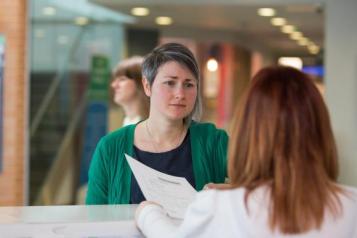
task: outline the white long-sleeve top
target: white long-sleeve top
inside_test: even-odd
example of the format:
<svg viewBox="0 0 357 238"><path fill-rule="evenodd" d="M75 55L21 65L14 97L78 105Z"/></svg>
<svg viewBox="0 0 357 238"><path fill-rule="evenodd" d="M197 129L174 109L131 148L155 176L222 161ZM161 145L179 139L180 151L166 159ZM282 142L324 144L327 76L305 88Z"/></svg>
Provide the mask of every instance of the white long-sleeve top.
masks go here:
<svg viewBox="0 0 357 238"><path fill-rule="evenodd" d="M199 237L238 238L242 237L247 238L284 238L288 237L301 238L357 238L357 189L352 187L342 186L348 195L340 195L342 210L342 214L336 219L326 211L324 222L319 230L312 230L306 233L297 235L284 235L277 231L271 231L268 224L269 219L268 214L269 195L267 188L258 188L251 194L248 200L249 214L246 208L244 200L245 188L240 188L229 190L213 190L203 191L198 194L195 201L189 206L184 219L181 224L167 216L165 212L160 206L152 204L143 208L139 215L137 222L140 229L146 237L153 238L162 238L175 237L179 238L190 237L201 238Z"/></svg>

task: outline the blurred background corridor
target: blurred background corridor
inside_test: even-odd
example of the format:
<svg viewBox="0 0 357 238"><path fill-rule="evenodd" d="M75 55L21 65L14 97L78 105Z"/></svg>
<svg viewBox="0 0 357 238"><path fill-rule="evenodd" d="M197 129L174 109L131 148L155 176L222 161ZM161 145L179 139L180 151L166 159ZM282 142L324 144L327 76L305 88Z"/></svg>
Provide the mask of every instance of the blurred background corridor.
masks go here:
<svg viewBox="0 0 357 238"><path fill-rule="evenodd" d="M122 109L113 103L110 85L112 68L120 61L128 57L138 55L144 56L157 45L168 42L182 43L193 51L200 64L202 76L203 120L212 122L230 132L233 110L252 75L264 66L275 64L281 64L293 66L311 75L327 103L331 116L340 156L340 182L357 187L357 122L357 27L357 2L353 0L342 0L337 2L332 0L197 0L193 1L149 0L60 0L0 0L0 87L2 143L0 150L0 205L30 205L83 204L85 191L82 187L87 181L87 172L93 150L99 137L120 127L123 119Z"/></svg>

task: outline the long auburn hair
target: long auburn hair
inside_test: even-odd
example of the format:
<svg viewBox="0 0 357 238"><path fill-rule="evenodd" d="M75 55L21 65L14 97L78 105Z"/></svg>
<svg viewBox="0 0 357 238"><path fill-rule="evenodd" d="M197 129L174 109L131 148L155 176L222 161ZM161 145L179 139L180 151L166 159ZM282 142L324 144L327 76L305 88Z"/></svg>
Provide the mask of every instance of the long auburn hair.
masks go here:
<svg viewBox="0 0 357 238"><path fill-rule="evenodd" d="M248 190L245 195L245 205L252 191L262 185L266 185L270 188L269 223L272 230L278 228L282 233L289 234L301 233L321 226L326 209L336 216L340 213L341 204L337 194L341 191L335 182L338 175L338 169L337 152L327 109L320 93L310 78L299 70L290 67L278 66L264 68L258 72L252 80L249 88L241 100L236 112L235 125L231 138L229 152L229 166L228 170L231 186L236 187L244 187Z"/></svg>

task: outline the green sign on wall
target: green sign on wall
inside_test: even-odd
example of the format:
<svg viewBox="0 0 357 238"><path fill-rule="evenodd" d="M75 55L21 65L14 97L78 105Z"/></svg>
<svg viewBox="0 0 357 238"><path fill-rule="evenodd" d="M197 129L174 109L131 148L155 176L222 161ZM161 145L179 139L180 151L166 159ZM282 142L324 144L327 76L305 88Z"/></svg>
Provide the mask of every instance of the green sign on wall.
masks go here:
<svg viewBox="0 0 357 238"><path fill-rule="evenodd" d="M97 55L92 57L91 72L91 77L89 87L89 98L86 110L86 114L84 124L85 126L83 136L83 147L80 172L80 185L85 184L88 180L88 171L93 153L100 138L104 136L107 132L108 108L109 95L108 91L110 76L110 72L109 59L106 57Z"/></svg>
<svg viewBox="0 0 357 238"><path fill-rule="evenodd" d="M108 101L109 94L108 93L108 88L110 76L110 70L109 61L107 57L98 55L93 57L91 65L91 77L89 89L89 101L103 101L107 103Z"/></svg>

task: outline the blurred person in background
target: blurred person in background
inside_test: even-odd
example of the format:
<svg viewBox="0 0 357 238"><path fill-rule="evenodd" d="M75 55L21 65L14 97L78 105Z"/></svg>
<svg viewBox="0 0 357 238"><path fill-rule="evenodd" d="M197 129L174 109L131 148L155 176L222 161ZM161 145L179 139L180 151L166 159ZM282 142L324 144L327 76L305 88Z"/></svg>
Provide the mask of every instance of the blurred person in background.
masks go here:
<svg viewBox="0 0 357 238"><path fill-rule="evenodd" d="M191 51L183 45L174 43L168 43L156 48L146 56L142 66L143 82L145 93L150 99L150 111L147 119L136 124L126 126L102 138L97 146L90 165L88 189L86 200L86 204L137 204L146 200L125 158L125 153L133 157L144 164L159 171L170 175L184 177L198 192L208 183L223 183L227 175L227 151L228 137L226 131L216 128L214 124L198 122L201 113L200 80L200 74L198 65Z"/></svg>
<svg viewBox="0 0 357 238"><path fill-rule="evenodd" d="M318 90L310 78L303 73L290 67L277 66L263 69L254 77L248 89L240 102L234 118L235 128L230 139L228 170L230 183L228 188L211 189L198 193L196 200L189 207L180 226L167 216L162 207L149 201L144 202L137 208L136 219L137 225L147 237L262 237L306 237L357 238L357 189L337 183L338 171L338 162L335 142L330 123L328 111Z"/></svg>
<svg viewBox="0 0 357 238"><path fill-rule="evenodd" d="M122 126L133 124L145 119L148 117L149 109L149 98L145 95L142 83L142 72L141 74L143 58L144 57L134 56L118 63L118 64L113 71L113 80L111 86L113 90L113 100L117 105L121 106L123 110L125 115Z"/></svg>
<svg viewBox="0 0 357 238"><path fill-rule="evenodd" d="M138 56L134 56L127 59L120 61L114 69L112 75L113 79L111 83L111 87L113 90L113 102L118 105L123 109L124 114L124 118L121 127L126 125L135 124L142 120L146 119L148 117L149 109L149 98L145 95L142 83L142 75L141 71L142 69L143 57ZM77 204L84 204L88 186L89 185L85 184L80 187L77 193ZM117 123L113 123L116 124L115 129L117 129Z"/></svg>

